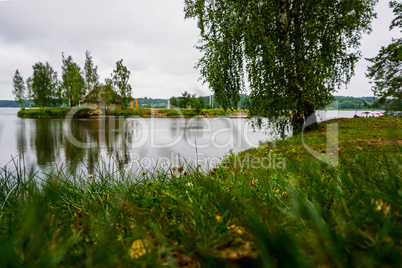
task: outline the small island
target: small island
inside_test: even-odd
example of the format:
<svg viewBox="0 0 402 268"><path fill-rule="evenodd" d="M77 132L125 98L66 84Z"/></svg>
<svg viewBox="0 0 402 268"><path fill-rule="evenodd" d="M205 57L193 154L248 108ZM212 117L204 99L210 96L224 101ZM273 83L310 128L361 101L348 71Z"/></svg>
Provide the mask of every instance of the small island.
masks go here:
<svg viewBox="0 0 402 268"><path fill-rule="evenodd" d="M133 108L117 108L112 110L96 108L72 108L54 107L52 108L21 109L18 113L18 116L22 118L65 118L70 114L75 118L95 118L107 116L141 117L146 118L154 117L155 118L176 118L183 117L187 118L196 116L201 117L215 117L236 115L237 113L232 111L232 113L226 112L222 109L203 109L199 111L195 109L155 109Z"/></svg>

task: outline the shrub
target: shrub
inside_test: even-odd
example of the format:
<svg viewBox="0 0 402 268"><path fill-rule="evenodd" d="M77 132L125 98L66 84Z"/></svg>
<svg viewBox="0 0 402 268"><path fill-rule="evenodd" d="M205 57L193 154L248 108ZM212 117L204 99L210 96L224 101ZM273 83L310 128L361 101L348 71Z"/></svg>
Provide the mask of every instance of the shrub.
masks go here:
<svg viewBox="0 0 402 268"><path fill-rule="evenodd" d="M113 112L108 112L108 114L110 114L118 116L136 116L147 117L151 115L151 110L147 109L140 109L132 108L129 108L125 109L117 109Z"/></svg>
<svg viewBox="0 0 402 268"><path fill-rule="evenodd" d="M226 114L226 112L222 109L203 109L202 111L201 109L201 114L202 114L206 116L225 116Z"/></svg>
<svg viewBox="0 0 402 268"><path fill-rule="evenodd" d="M70 110L69 108L59 107L50 107L46 108L28 109L22 109L16 114L20 117L25 118L46 117L65 117L68 113Z"/></svg>

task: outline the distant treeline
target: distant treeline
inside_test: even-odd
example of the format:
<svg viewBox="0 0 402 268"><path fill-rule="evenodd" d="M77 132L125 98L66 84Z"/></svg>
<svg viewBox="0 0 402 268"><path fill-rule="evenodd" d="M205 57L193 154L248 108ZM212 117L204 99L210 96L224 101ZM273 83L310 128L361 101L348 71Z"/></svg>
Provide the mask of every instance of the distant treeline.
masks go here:
<svg viewBox="0 0 402 268"><path fill-rule="evenodd" d="M326 107L326 108L331 109L349 110L362 109L367 109L369 108L365 106L363 101L367 102L368 104L372 104L373 102L373 97L351 97L339 96L335 96L335 101L331 104ZM377 107L377 109L385 109L384 105Z"/></svg>
<svg viewBox="0 0 402 268"><path fill-rule="evenodd" d="M354 110L357 109L369 109L364 106L363 100L370 104L373 102L373 97L355 97L335 96L335 101L331 104L326 107L328 109ZM168 99L164 99L143 97L144 98L138 98L138 103L140 108L167 108ZM221 106L216 102L212 96L203 96L201 97L204 107L201 108L218 108ZM10 100L0 100L0 107L19 107L19 105L16 101ZM243 109L247 109L247 95L241 95L241 106ZM377 108L380 109L385 109L384 105ZM28 105L28 101L26 99L25 107L29 106ZM172 107L174 105L171 103Z"/></svg>
<svg viewBox="0 0 402 268"><path fill-rule="evenodd" d="M138 102L139 108L165 108L167 107L168 99L156 99L145 97L141 98L138 98Z"/></svg>
<svg viewBox="0 0 402 268"><path fill-rule="evenodd" d="M357 97L339 96L335 96L335 101L326 107L328 109L354 110L357 109L369 109L364 104L363 100L369 104L373 103L373 97ZM144 97L138 99L140 109L141 108L166 108L168 99L156 99ZM213 96L202 96L200 97L203 108L220 108L220 104L217 102ZM183 92L183 96L175 97L170 98L171 106L175 106L180 107L180 98L186 98L188 94ZM240 107L243 109L247 109L248 105L247 95L240 94ZM378 109L385 109L384 105L377 108ZM234 109L237 105L233 104ZM190 99L193 96L189 96Z"/></svg>
<svg viewBox="0 0 402 268"><path fill-rule="evenodd" d="M0 107L20 107L20 103L19 105L16 101L12 100L0 100ZM29 106L28 101L26 101L25 104L25 106Z"/></svg>

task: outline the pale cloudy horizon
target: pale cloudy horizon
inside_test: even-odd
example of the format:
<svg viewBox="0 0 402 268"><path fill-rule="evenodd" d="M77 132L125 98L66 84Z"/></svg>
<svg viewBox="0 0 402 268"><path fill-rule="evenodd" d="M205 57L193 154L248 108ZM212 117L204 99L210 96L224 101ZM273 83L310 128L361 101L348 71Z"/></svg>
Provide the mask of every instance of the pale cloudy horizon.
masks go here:
<svg viewBox="0 0 402 268"><path fill-rule="evenodd" d="M180 95L184 91L199 95L210 95L212 91L199 80L199 71L193 68L202 55L195 47L199 38L199 31L194 20L184 20L184 0L157 0L145 1L69 0L17 0L15 1L0 1L0 99L14 100L12 93L12 78L17 68L25 79L32 75L32 65L38 62L48 62L61 76L61 54L70 55L82 68L85 60L85 51L89 50L98 69L101 83L108 77L115 67L116 61L121 59L131 72L130 82L133 88L133 97L167 98ZM348 87L340 90L336 95L351 96L372 96L371 86L364 74L368 64L364 58L376 56L381 47L389 44L393 38L400 38L399 30L389 31L389 25L394 16L388 5L388 1L382 0L377 5L378 18L374 20L372 33L363 37L361 49L363 57L356 65L355 75Z"/></svg>

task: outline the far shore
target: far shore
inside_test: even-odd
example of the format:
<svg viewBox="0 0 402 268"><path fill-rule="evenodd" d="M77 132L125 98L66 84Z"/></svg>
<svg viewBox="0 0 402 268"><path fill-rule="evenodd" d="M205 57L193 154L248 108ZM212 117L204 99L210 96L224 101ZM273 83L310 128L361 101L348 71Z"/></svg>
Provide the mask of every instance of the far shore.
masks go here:
<svg viewBox="0 0 402 268"><path fill-rule="evenodd" d="M201 110L189 109L152 109L130 108L123 109L119 108L111 110L87 108L71 108L55 107L53 108L43 108L21 109L17 115L22 118L66 118L70 113L71 109L77 109L72 115L76 118L96 118L108 116L123 116L127 117L158 118L203 117L224 117L228 116L247 117L246 111L236 112L238 111L225 111L222 109L205 109Z"/></svg>
<svg viewBox="0 0 402 268"><path fill-rule="evenodd" d="M63 107L50 107L48 108L30 108L20 109L17 115L21 118L45 118L49 119L53 118L58 119L66 118L72 109L77 109L74 114L74 118L96 118L112 116L137 117L142 118L191 118L195 117L206 118L227 117L234 118L248 118L248 110L242 110L236 111L236 110L210 109L194 110L196 109L153 109L131 108L122 109L118 108L113 110L109 110L78 107L73 108ZM357 113L367 111L371 113L372 109L341 109L339 110L330 109L322 111L349 111ZM380 109L374 109L374 111L384 111ZM8 107L0 107L4 109Z"/></svg>

